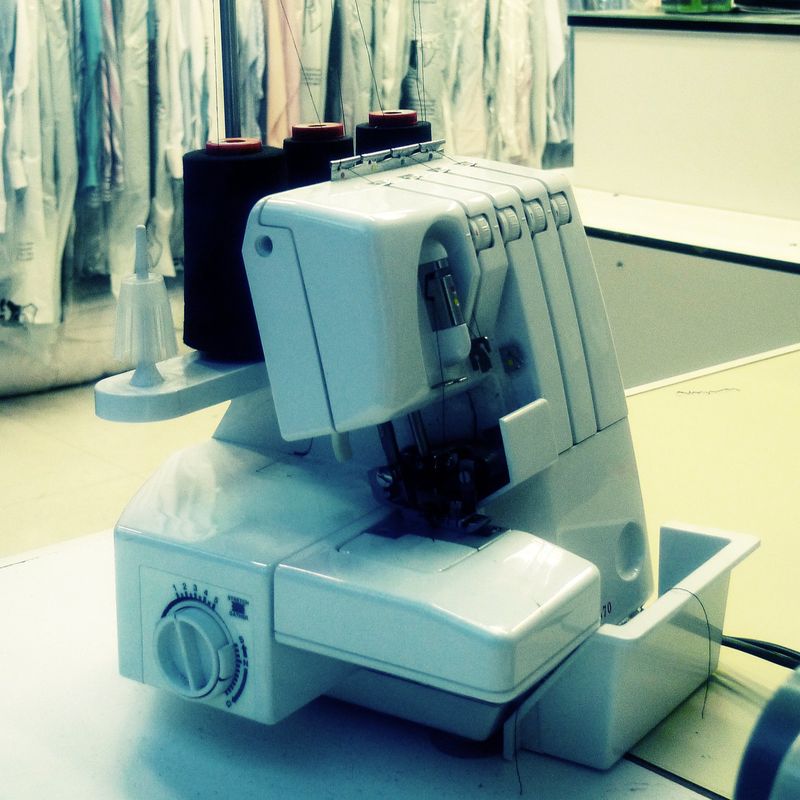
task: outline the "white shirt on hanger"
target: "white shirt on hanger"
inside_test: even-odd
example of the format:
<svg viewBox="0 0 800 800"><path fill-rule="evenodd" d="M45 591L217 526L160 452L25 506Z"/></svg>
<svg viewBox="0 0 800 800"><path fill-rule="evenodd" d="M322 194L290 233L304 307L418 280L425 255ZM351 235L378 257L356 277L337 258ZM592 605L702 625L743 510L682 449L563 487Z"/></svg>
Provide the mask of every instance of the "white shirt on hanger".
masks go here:
<svg viewBox="0 0 800 800"><path fill-rule="evenodd" d="M115 21L120 33L120 78L122 90L122 113L123 123L121 143L124 155L125 172L123 189L112 195L108 225L109 267L112 278L112 288L116 294L122 277L134 272L134 234L136 226L146 222L150 203L150 176L149 105L147 17L148 0L126 0L124 5L115 6L116 13L123 16Z"/></svg>
<svg viewBox="0 0 800 800"><path fill-rule="evenodd" d="M12 257L12 301L26 308L26 319L40 323L60 323L60 269L53 270L52 238L47 237L42 176L42 118L40 100L40 89L49 95L49 86L40 86L40 38L44 44L44 32L40 30L39 6L36 0L18 0L15 37L14 79L12 88L7 155L12 187L15 193L14 249Z"/></svg>
<svg viewBox="0 0 800 800"><path fill-rule="evenodd" d="M260 0L239 0L237 11L239 62L239 91L241 135L261 139L263 135L262 125L259 120L260 109L264 96L264 73L266 65L266 46L263 7Z"/></svg>
<svg viewBox="0 0 800 800"><path fill-rule="evenodd" d="M451 151L466 156L485 156L488 145L485 75L484 44L488 33L485 29L487 10L487 0L448 0L446 7L446 25L451 34L447 45L449 49L445 63L445 80L449 89L444 110L447 121L448 146Z"/></svg>
<svg viewBox="0 0 800 800"><path fill-rule="evenodd" d="M285 64L283 49L281 12L278 0L263 0L266 18L267 40L267 103L266 120L267 142L270 146L281 147L289 131L286 115L287 109L287 88Z"/></svg>
<svg viewBox="0 0 800 800"><path fill-rule="evenodd" d="M46 153L43 147L43 175L50 175L52 180L51 191L55 208L55 215L48 224L48 237L53 237L53 272L60 276L62 259L73 214L77 187L78 163L75 118L73 103L73 76L67 24L62 0L40 0L40 9L43 13L44 37L40 37L40 46L46 47L49 67L50 107L47 115L42 108L44 130L52 131L51 141ZM60 278L53 282L60 284Z"/></svg>
<svg viewBox="0 0 800 800"><path fill-rule="evenodd" d="M188 54L188 39L184 31L185 15L180 3L172 1L166 4L170 12L166 54L169 83L169 99L166 104L168 119L164 149L166 161L171 176L177 180L183 180L183 168L182 157L185 151L185 132L181 77Z"/></svg>
<svg viewBox="0 0 800 800"><path fill-rule="evenodd" d="M373 98L373 108L394 109L400 106L403 79L408 71L411 37L411 0L375 0L375 41L373 63L380 98Z"/></svg>
<svg viewBox="0 0 800 800"><path fill-rule="evenodd" d="M374 10L375 0L342 0L340 7L340 57L341 73L339 80L344 121L348 131L353 132L356 125L367 121L369 112L375 107L372 72L370 66L372 51Z"/></svg>
<svg viewBox="0 0 800 800"><path fill-rule="evenodd" d="M304 123L325 122L325 104L326 100L333 6L330 0L306 0L304 8L302 32L302 68L300 92L300 117L298 122Z"/></svg>

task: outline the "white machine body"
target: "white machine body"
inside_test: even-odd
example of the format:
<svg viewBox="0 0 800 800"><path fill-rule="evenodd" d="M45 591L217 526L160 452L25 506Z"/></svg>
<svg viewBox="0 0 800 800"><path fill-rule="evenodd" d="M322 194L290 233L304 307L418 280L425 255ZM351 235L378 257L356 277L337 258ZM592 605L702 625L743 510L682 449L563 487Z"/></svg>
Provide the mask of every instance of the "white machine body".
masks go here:
<svg viewBox="0 0 800 800"><path fill-rule="evenodd" d="M563 177L498 162L408 157L405 151L393 171L325 183L264 198L251 213L242 249L265 355L265 365L213 366L190 360L165 362L161 387L134 390L118 378L97 385L97 413L110 418L154 418L233 397L213 440L173 455L130 502L116 528L120 668L124 675L264 723L277 722L320 695L331 695L479 740L506 726L506 741L606 768L704 678L710 645L697 631L694 597L724 615L727 570L755 546L755 540L674 528L663 533L673 581L641 612L653 589L643 511L623 391L599 286L571 189ZM639 666L677 634L683 646L653 706L631 714L624 696L646 678ZM609 701L593 712L595 690ZM682 581L693 589L669 594Z"/></svg>

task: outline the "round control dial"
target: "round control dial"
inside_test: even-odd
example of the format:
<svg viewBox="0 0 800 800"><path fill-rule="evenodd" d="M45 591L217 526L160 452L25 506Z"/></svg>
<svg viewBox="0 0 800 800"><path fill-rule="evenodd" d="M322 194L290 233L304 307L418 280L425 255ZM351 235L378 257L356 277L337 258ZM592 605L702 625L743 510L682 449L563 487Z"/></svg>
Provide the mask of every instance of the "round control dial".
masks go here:
<svg viewBox="0 0 800 800"><path fill-rule="evenodd" d="M234 678L236 662L236 648L227 628L215 612L199 602L187 601L171 607L159 622L155 631L154 642L156 661L170 688L188 698L200 698L214 695L226 689Z"/></svg>
<svg viewBox="0 0 800 800"><path fill-rule="evenodd" d="M539 200L532 200L524 204L531 234L535 234L543 231L547 229L547 217L543 206Z"/></svg>
<svg viewBox="0 0 800 800"><path fill-rule="evenodd" d="M478 251L491 247L493 243L493 239L490 221L485 215L480 214L468 219L468 223L475 250Z"/></svg>
<svg viewBox="0 0 800 800"><path fill-rule="evenodd" d="M556 193L551 198L551 204L557 227L571 222L571 213L569 203L566 196L562 193Z"/></svg>
<svg viewBox="0 0 800 800"><path fill-rule="evenodd" d="M497 211L497 215L498 221L504 242L516 240L521 237L521 224L518 216L512 207L507 207Z"/></svg>

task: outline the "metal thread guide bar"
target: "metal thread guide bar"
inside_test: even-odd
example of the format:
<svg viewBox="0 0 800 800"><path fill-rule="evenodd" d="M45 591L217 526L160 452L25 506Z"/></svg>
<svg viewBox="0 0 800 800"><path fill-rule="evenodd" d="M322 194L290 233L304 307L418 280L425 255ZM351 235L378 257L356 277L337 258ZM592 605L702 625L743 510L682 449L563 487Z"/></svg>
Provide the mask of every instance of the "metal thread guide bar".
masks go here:
<svg viewBox="0 0 800 800"><path fill-rule="evenodd" d="M355 177L366 177L377 173L422 163L427 163L444 157L444 139L438 139L374 152L339 160L331 161L331 181L339 181Z"/></svg>

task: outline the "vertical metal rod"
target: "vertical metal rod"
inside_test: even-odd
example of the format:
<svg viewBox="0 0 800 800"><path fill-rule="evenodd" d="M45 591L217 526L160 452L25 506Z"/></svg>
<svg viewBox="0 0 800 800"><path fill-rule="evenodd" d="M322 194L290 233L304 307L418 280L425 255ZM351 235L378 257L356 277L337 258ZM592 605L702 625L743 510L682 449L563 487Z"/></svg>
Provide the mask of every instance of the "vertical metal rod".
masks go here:
<svg viewBox="0 0 800 800"><path fill-rule="evenodd" d="M418 452L421 456L426 457L430 451L427 435L421 413L415 410L408 415L412 432Z"/></svg>
<svg viewBox="0 0 800 800"><path fill-rule="evenodd" d="M389 466L393 466L397 464L399 460L399 449L393 425L391 421L377 425L383 450L388 462Z"/></svg>
<svg viewBox="0 0 800 800"><path fill-rule="evenodd" d="M241 125L238 94L239 90L239 70L238 47L235 0L219 0L220 6L220 33L225 132L225 136L229 138L237 138L241 136Z"/></svg>

